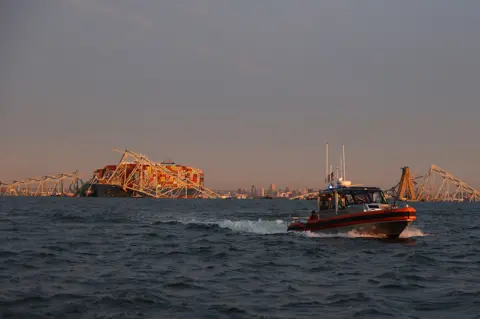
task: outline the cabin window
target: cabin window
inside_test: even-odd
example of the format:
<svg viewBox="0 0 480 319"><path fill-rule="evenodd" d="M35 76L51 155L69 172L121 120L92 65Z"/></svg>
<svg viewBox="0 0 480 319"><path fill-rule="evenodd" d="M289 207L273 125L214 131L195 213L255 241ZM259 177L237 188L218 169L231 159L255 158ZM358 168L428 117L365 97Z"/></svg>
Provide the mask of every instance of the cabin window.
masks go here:
<svg viewBox="0 0 480 319"><path fill-rule="evenodd" d="M330 209L329 205L330 203L329 199L325 197L324 197L320 199L320 205L319 210L326 210Z"/></svg>
<svg viewBox="0 0 480 319"><path fill-rule="evenodd" d="M320 202L320 210L326 210L328 209L328 205L326 199L322 199Z"/></svg>
<svg viewBox="0 0 480 319"><path fill-rule="evenodd" d="M347 206L350 205L351 205L355 204L353 196L350 194L346 194L345 197L345 202Z"/></svg>
<svg viewBox="0 0 480 319"><path fill-rule="evenodd" d="M342 191L338 193L338 208L342 210L349 206L353 205L372 204L370 203L383 204L387 204L386 200L382 191L375 189L356 189L354 190L350 190ZM318 203L320 211L329 210L335 209L335 196L332 194L323 194L319 196L319 201Z"/></svg>
<svg viewBox="0 0 480 319"><path fill-rule="evenodd" d="M381 191L372 191L368 192L362 191L364 192L358 192L352 193L353 201L356 204L362 204L377 203L382 204L386 203L386 201Z"/></svg>
<svg viewBox="0 0 480 319"><path fill-rule="evenodd" d="M373 202L375 203L379 203L383 204L387 203L384 196L382 192L381 192L378 191L373 193Z"/></svg>
<svg viewBox="0 0 480 319"><path fill-rule="evenodd" d="M324 196L320 197L319 209L320 211L334 209L335 207L334 197L328 196Z"/></svg>
<svg viewBox="0 0 480 319"><path fill-rule="evenodd" d="M369 203L370 201L370 200L367 193L356 193L358 194L353 194L353 199L355 204L360 204Z"/></svg>

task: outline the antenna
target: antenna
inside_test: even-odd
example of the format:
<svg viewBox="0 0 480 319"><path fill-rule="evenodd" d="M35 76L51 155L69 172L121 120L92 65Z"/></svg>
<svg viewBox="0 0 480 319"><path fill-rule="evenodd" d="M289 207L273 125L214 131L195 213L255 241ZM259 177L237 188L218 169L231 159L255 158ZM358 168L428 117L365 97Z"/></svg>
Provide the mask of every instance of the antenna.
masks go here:
<svg viewBox="0 0 480 319"><path fill-rule="evenodd" d="M328 141L326 144L326 154L325 171L325 182L328 183L329 179L328 161Z"/></svg>
<svg viewBox="0 0 480 319"><path fill-rule="evenodd" d="M342 178L343 181L343 167L342 156L340 156L340 173L339 177Z"/></svg>
<svg viewBox="0 0 480 319"><path fill-rule="evenodd" d="M333 172L332 165L330 165L330 171L329 178L330 182L333 182L332 176Z"/></svg>
<svg viewBox="0 0 480 319"><path fill-rule="evenodd" d="M346 180L346 175L345 160L345 149L344 145L342 145L343 159L343 180Z"/></svg>

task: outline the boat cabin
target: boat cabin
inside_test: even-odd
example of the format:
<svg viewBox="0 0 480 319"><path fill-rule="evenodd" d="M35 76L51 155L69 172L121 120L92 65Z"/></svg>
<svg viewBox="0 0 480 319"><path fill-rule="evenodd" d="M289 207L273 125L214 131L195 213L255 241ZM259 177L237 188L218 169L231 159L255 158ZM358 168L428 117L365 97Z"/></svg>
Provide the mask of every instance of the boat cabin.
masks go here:
<svg viewBox="0 0 480 319"><path fill-rule="evenodd" d="M360 187L356 186L354 187L347 187L333 188L322 191L319 193L318 204L319 211L331 210L335 210L335 193L338 193L338 210L344 210L354 205L375 204L388 204L383 192L379 187ZM368 206L372 208L372 205Z"/></svg>

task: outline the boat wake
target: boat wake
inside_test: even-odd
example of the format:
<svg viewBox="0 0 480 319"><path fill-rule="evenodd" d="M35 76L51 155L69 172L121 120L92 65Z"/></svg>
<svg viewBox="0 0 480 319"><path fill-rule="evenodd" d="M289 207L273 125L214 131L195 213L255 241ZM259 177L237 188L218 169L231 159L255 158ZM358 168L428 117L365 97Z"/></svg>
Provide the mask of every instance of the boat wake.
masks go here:
<svg viewBox="0 0 480 319"><path fill-rule="evenodd" d="M287 233L286 228L287 230L286 222L280 219L272 220L265 220L261 219L255 220L237 220L223 219L199 220L192 218L193 219L177 220L172 222L178 222L186 225L191 224L211 226L215 225L220 228L227 229L238 232L242 232L258 234L276 234ZM307 231L303 232L293 232L293 234L313 238L382 238L384 237L361 233L354 230L344 233L338 233L332 234L328 233L314 232ZM403 231L399 238L407 238L428 236L421 230L413 226L410 226Z"/></svg>
<svg viewBox="0 0 480 319"><path fill-rule="evenodd" d="M174 222L179 222L186 225L191 224L203 225L210 226L215 225L221 228L225 229L229 229L233 231L250 233L261 234L275 234L286 233L287 226L284 221L280 219L272 220L264 220L260 219L256 220L236 220L224 219L220 220L216 219L212 220L198 220L194 218L187 220L177 220Z"/></svg>
<svg viewBox="0 0 480 319"><path fill-rule="evenodd" d="M221 221L217 224L222 228L227 228L236 231L247 232L261 234L269 234L286 233L286 226L283 220L278 219L274 221L269 220L265 221L260 219L256 221L252 220L236 220L238 221L225 220Z"/></svg>
<svg viewBox="0 0 480 319"><path fill-rule="evenodd" d="M405 238L420 237L429 236L429 235L424 233L423 231L418 228L414 226L410 226L404 230L400 235L399 238Z"/></svg>

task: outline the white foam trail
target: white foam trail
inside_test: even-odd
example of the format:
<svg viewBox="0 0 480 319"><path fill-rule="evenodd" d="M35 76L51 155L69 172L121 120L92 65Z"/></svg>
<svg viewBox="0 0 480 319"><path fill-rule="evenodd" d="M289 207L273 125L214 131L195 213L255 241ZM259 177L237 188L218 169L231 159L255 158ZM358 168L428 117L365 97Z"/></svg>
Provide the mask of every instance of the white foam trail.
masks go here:
<svg viewBox="0 0 480 319"><path fill-rule="evenodd" d="M268 234L285 233L287 232L287 228L283 220L278 219L274 220L264 220L260 219L256 220L231 220L227 219L221 220L214 219L206 220L198 220L194 218L187 220L178 220L176 221L184 224L217 225L222 228L227 228L235 231L252 233L261 234Z"/></svg>
<svg viewBox="0 0 480 319"><path fill-rule="evenodd" d="M248 220L239 220L235 221L229 220L223 220L218 223L219 227L223 228L227 228L235 231L248 232L250 233L265 234L286 233L286 227L283 221L278 219L273 221L272 220L264 221L260 219L258 221Z"/></svg>
<svg viewBox="0 0 480 319"><path fill-rule="evenodd" d="M217 225L222 228L226 228L235 231L262 234L270 234L287 233L287 228L284 221L280 219L272 220L264 220L260 219L256 220L231 220L227 219L221 220L216 219L206 220L199 220L192 218L193 219L175 220L178 222L185 224ZM305 236L309 238L385 238L382 236L362 233L352 230L345 233L327 233L304 231L306 232L294 232L294 234ZM413 226L410 226L405 229L399 237L404 238L419 237L428 236L421 230Z"/></svg>
<svg viewBox="0 0 480 319"><path fill-rule="evenodd" d="M401 233L399 237L402 238L421 237L428 236L423 231L418 228L413 226L409 226Z"/></svg>

